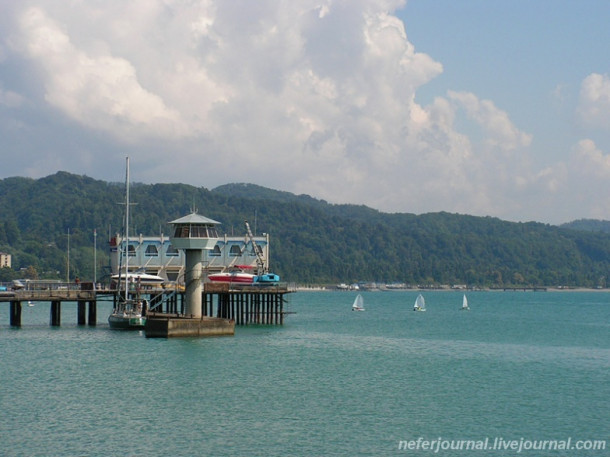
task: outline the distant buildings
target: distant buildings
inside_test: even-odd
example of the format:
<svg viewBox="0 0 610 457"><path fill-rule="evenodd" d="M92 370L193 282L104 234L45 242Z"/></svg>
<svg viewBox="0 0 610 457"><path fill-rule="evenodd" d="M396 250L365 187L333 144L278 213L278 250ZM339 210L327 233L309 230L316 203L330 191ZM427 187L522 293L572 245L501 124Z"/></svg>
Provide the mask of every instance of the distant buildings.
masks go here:
<svg viewBox="0 0 610 457"><path fill-rule="evenodd" d="M0 252L0 268L9 267L7 268L12 268L12 261L11 254Z"/></svg>

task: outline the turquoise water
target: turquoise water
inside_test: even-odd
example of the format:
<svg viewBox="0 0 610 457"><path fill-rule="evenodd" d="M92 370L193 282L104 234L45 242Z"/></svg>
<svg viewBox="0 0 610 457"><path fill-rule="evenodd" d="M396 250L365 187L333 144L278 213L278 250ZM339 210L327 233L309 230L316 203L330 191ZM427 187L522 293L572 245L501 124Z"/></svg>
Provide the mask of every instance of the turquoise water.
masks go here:
<svg viewBox="0 0 610 457"><path fill-rule="evenodd" d="M350 311L355 292L301 292L291 295L286 309L297 313L287 316L283 327L238 327L234 338L147 340L141 333L109 331L106 322L111 304L98 304L98 327L76 327L76 306L62 305L62 328L49 328L49 304L24 307L21 329L9 328L8 304L0 304L0 456L327 456L466 455L515 456L516 450L400 450L409 440L487 440L541 440L604 441L606 450L522 451L523 456L610 456L610 295L606 293L566 292L469 292L470 312L460 312L461 292L427 292L427 313L411 312L417 292L364 292L366 312Z"/></svg>

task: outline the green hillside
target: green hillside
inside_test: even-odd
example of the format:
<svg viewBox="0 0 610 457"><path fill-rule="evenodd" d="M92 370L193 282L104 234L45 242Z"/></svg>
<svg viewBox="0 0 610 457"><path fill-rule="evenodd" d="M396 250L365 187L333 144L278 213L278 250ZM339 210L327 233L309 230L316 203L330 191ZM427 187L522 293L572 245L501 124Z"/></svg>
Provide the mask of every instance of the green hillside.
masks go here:
<svg viewBox="0 0 610 457"><path fill-rule="evenodd" d="M305 195L296 195L249 184L229 184L212 190L181 184L131 184L131 201L136 204L131 210L131 232L152 235L170 232L167 222L189 213L193 206L202 214L222 223L221 231L234 235L244 235L244 219L248 220L257 233L269 233L271 238L271 268L289 282L332 284L342 282L372 281L383 283L434 284L467 284L473 286L526 285L605 286L610 264L610 234L534 223L512 223L489 217L478 217L446 213L414 214L389 214L359 205L332 205ZM0 281L27 274L51 278L66 278L68 241L70 245L70 277L93 278L94 228L97 232L98 280L108 263L107 239L122 229L124 183L109 183L63 172L40 179L12 178L0 180L0 251L13 254L13 270L2 269Z"/></svg>
<svg viewBox="0 0 610 457"><path fill-rule="evenodd" d="M581 219L567 223L561 225L562 228L567 228L576 230L598 232L610 233L610 221L601 220L585 219Z"/></svg>

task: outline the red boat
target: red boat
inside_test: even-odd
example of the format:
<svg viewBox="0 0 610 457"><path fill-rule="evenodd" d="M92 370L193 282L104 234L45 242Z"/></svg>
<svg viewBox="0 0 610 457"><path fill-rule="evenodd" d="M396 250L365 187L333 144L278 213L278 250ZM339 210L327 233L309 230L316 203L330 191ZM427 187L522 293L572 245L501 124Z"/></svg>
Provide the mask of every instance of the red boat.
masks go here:
<svg viewBox="0 0 610 457"><path fill-rule="evenodd" d="M227 272L217 273L209 275L208 279L213 282L237 283L242 284L252 284L256 275L242 271L245 269L250 269L253 267L244 265L245 266L238 266L237 269Z"/></svg>

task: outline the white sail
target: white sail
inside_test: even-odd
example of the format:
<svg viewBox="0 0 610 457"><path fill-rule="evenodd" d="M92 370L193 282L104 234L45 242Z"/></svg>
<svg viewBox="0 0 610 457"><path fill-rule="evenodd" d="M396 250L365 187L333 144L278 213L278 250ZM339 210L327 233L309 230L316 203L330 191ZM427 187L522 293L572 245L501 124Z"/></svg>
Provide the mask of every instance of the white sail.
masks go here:
<svg viewBox="0 0 610 457"><path fill-rule="evenodd" d="M364 302L363 297L359 294L358 294L355 299L352 306L352 310L355 311L364 311Z"/></svg>
<svg viewBox="0 0 610 457"><path fill-rule="evenodd" d="M463 302L461 310L467 310L471 309L469 307L467 298L465 294L463 296Z"/></svg>
<svg viewBox="0 0 610 457"><path fill-rule="evenodd" d="M413 311L425 311L426 309L426 300L425 300L423 295L419 294L415 300L415 305L413 305Z"/></svg>
<svg viewBox="0 0 610 457"><path fill-rule="evenodd" d="M419 294L415 302L414 307L414 311L425 311L425 301L424 297L420 294Z"/></svg>

